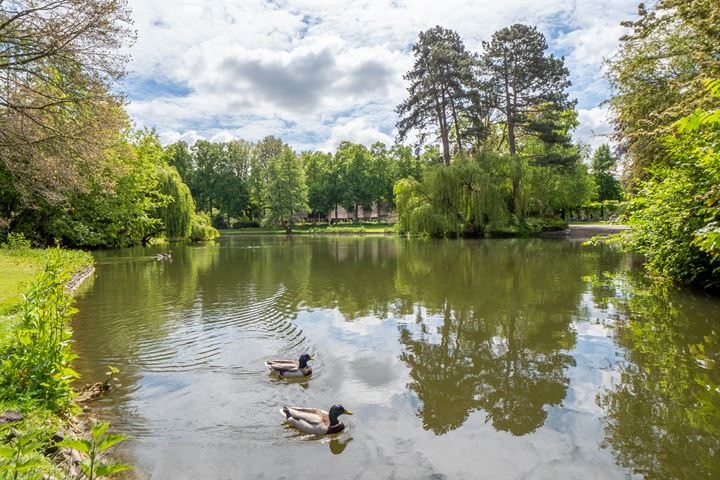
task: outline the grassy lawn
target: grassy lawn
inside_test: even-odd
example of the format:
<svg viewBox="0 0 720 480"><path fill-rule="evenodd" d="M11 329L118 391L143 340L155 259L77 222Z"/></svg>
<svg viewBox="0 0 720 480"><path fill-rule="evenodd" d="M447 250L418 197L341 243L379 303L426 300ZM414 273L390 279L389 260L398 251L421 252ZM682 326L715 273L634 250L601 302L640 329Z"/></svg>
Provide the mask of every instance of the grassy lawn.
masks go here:
<svg viewBox="0 0 720 480"><path fill-rule="evenodd" d="M22 300L21 296L29 287L37 275L44 267L50 258L51 253L55 249L10 249L0 248L0 296L0 348L6 344L10 337L15 323L15 318L13 314ZM67 250L60 250L61 259L66 268L70 269L73 274L92 264L92 257L88 252Z"/></svg>
<svg viewBox="0 0 720 480"><path fill-rule="evenodd" d="M391 233L395 232L394 224L384 223L365 222L356 224L340 224L336 225L320 224L313 224L297 225L293 227L292 234L334 234L332 233L345 234L355 233L359 234L368 233L374 234ZM265 227L258 227L256 228L228 229L219 230L221 234L226 234L235 235L239 234L243 235L262 234L286 234L285 230L281 228Z"/></svg>

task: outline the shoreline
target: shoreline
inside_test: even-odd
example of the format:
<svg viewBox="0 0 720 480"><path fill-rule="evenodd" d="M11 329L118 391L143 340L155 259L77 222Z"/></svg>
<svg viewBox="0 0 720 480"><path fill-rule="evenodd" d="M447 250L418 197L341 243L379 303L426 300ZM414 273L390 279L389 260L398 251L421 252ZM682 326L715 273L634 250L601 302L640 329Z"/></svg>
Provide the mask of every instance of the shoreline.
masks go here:
<svg viewBox="0 0 720 480"><path fill-rule="evenodd" d="M85 267L78 272L74 274L71 278L66 284L66 291L74 296L75 292L81 287L84 282L94 274L95 270L95 265L90 265Z"/></svg>
<svg viewBox="0 0 720 480"><path fill-rule="evenodd" d="M226 232L220 231L220 236L280 236L309 235L320 235L327 236L338 235L342 236L353 235L369 235L376 236L380 235L384 236L401 235L397 232L385 232L369 231L361 232L363 231L353 232L314 232L304 231L282 232L267 231L255 232L240 232L242 231Z"/></svg>
<svg viewBox="0 0 720 480"><path fill-rule="evenodd" d="M530 235L530 237L550 238L589 239L598 236L607 236L621 233L629 229L628 225L616 224L577 224L569 224L564 230L550 230ZM346 231L348 232L318 231L313 232L300 230L291 232L277 231L244 231L240 230L228 231L220 230L220 237L245 236L311 236L315 235L320 236L408 236L398 232L364 231ZM506 238L522 238L522 235L510 235ZM503 238L494 235L489 238Z"/></svg>
<svg viewBox="0 0 720 480"><path fill-rule="evenodd" d="M20 421L21 428L29 428L32 435L42 435L43 449L35 450L42 455L42 461L32 471L41 472L48 478L76 478L80 475L79 462L83 459L77 451L64 447L58 447L53 445L65 438L86 437L89 430L90 418L87 412L74 400L83 387L75 388L69 381L67 385L75 393L70 393L70 407L58 410L48 407L42 402L27 401L22 398L7 398L3 395L0 405L0 416L5 420L0 423L10 425ZM86 251L58 249L27 249L9 250L3 253L7 264L12 267L7 273L10 281L6 286L10 287L7 297L13 299L28 292L45 270L49 262L56 258L58 262L56 267L58 273L64 271L63 276L68 280L56 284L64 293L70 305L74 304L76 294L80 287L96 272L93 257ZM3 348L12 348L12 342L16 341L15 331L18 326L21 305L24 300L7 302L6 310L8 314L1 318L7 323L3 332Z"/></svg>
<svg viewBox="0 0 720 480"><path fill-rule="evenodd" d="M590 238L598 236L607 236L621 233L629 230L630 226L619 224L581 224L570 224L567 231L569 238Z"/></svg>

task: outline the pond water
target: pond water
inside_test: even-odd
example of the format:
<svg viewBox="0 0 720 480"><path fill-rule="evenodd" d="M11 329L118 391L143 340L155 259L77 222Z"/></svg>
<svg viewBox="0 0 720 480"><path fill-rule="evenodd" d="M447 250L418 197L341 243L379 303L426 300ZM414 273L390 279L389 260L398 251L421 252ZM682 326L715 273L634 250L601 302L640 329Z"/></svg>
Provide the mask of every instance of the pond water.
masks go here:
<svg viewBox="0 0 720 480"><path fill-rule="evenodd" d="M108 364L120 368L120 386L90 408L98 417L112 421L111 429L133 435L116 453L136 466L132 478L175 479L305 478L402 479L533 479L720 478L720 300L689 292L669 292L642 279L640 260L606 247L592 247L565 240L430 240L378 237L236 236L201 245L173 245L173 261L155 261L159 247L97 252L97 275L81 290L74 322L78 369L87 383L103 379ZM349 429L331 439L304 436L284 426L278 410L283 405L328 408L338 402L356 414L342 418ZM316 354L310 381L282 381L269 376L262 362L271 357L296 357L306 351Z"/></svg>

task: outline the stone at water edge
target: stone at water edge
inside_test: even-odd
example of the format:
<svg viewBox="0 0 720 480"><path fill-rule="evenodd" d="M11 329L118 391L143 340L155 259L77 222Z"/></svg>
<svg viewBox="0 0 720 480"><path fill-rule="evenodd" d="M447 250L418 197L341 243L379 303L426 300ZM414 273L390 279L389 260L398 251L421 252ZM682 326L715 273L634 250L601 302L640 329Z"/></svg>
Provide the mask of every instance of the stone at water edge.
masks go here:
<svg viewBox="0 0 720 480"><path fill-rule="evenodd" d="M6 424L18 422L24 419L23 415L19 412L15 411L8 411L0 414L0 426Z"/></svg>

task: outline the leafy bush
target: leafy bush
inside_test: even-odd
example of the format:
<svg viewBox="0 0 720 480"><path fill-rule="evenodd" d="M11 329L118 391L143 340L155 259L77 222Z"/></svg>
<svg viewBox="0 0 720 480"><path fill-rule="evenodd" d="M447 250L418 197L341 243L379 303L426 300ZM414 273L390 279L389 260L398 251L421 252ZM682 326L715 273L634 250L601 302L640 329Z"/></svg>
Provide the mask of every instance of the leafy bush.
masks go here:
<svg viewBox="0 0 720 480"><path fill-rule="evenodd" d="M261 226L259 222L255 221L239 221L232 224L232 228L234 229L249 228L258 228Z"/></svg>
<svg viewBox="0 0 720 480"><path fill-rule="evenodd" d="M72 297L65 291L65 286L71 276L70 272L61 266L60 254L55 252L45 268L31 288L21 304L18 312L20 322L14 332L14 339L7 352L3 352L2 371L0 375L0 399L13 401L37 399L43 401L48 408L59 411L70 406L73 394L70 384L79 375L69 367L75 356L70 349L72 331L69 326L70 316L77 312L72 306Z"/></svg>
<svg viewBox="0 0 720 480"><path fill-rule="evenodd" d="M1 247L7 248L11 250L25 250L30 248L31 244L30 240L26 239L23 233L9 233L6 238L5 242Z"/></svg>
<svg viewBox="0 0 720 480"><path fill-rule="evenodd" d="M194 213L191 225L190 238L193 241L201 241L214 239L219 236L219 232L211 225L211 221L209 217L206 213Z"/></svg>
<svg viewBox="0 0 720 480"><path fill-rule="evenodd" d="M720 144L720 111L710 112L698 112L677 122L678 134L664 138L671 156L668 162L671 166L659 166L649 171L651 177L642 184L628 205L629 223L633 228L632 233L615 239L630 249L645 254L649 271L653 274L684 284L696 284L706 287L720 287L720 251L718 247L720 212L720 154L717 149ZM712 90L714 83L710 81L709 90L720 97L720 89Z"/></svg>

